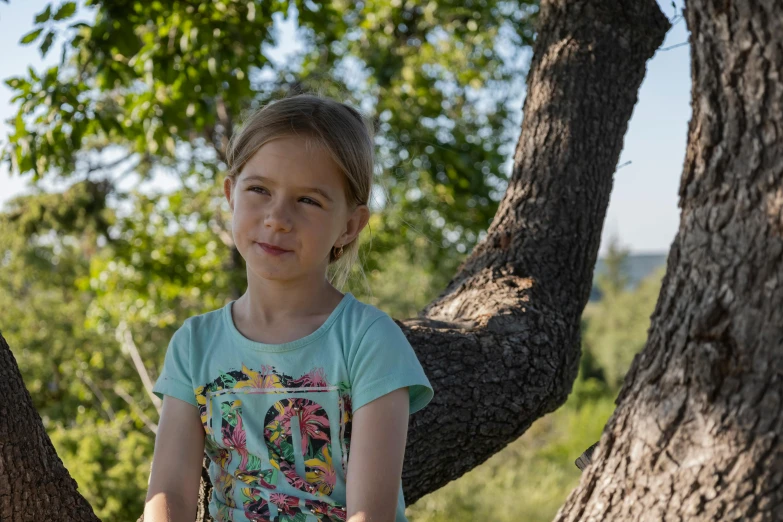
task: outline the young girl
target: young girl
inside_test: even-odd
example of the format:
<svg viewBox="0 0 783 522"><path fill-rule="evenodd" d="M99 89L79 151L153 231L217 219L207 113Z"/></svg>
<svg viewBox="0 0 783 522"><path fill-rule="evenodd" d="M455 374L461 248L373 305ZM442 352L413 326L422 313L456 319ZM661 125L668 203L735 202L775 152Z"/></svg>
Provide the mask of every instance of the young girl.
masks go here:
<svg viewBox="0 0 783 522"><path fill-rule="evenodd" d="M144 515L145 521L194 521L204 451L210 459L209 474L213 487L208 511L216 521L405 521L401 475L409 415L427 405L434 393L413 350L399 327L386 313L337 290L327 279L327 267L335 262L345 275L358 256L358 236L369 220L368 206L373 170L373 140L361 114L343 103L304 94L274 102L254 114L232 141L228 155L229 172L223 188L233 215L232 230L236 247L246 261L248 286L244 295L217 310L187 319L172 337L154 393L163 399Z"/></svg>

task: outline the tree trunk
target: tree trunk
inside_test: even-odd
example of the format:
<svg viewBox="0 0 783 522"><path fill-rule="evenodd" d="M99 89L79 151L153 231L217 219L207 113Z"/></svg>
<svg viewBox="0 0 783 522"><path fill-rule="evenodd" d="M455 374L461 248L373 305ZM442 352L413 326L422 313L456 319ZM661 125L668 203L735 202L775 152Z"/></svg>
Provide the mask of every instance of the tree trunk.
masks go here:
<svg viewBox="0 0 783 522"><path fill-rule="evenodd" d="M403 479L406 502L411 503L476 467L525 432L532 422L564 403L577 373L580 353L580 319L592 286L592 278L615 170L646 63L661 43L669 25L654 0L545 0L541 2L534 56L528 76L522 127L509 186L484 241L475 248L441 296L425 308L419 317L402 325L436 391L432 403L411 418Z"/></svg>
<svg viewBox="0 0 783 522"><path fill-rule="evenodd" d="M77 491L77 485L63 465L46 433L41 419L34 407L30 395L24 386L16 361L5 340L0 333L0 423L0 521L33 522L48 520L83 522L99 522L89 504Z"/></svg>
<svg viewBox="0 0 783 522"><path fill-rule="evenodd" d="M590 466L560 512L556 520L783 520L783 237L783 82L783 3L779 0L716 1L689 0L686 11L692 51L692 118L689 130L689 142L680 189L681 225L672 247L646 347L635 359L618 400L618 408L607 425Z"/></svg>
<svg viewBox="0 0 783 522"><path fill-rule="evenodd" d="M403 482L407 502L411 503L475 467L521 435L538 418L562 405L571 389L580 353L579 326L582 311L588 299L603 223L622 142L648 61L662 41L669 24L653 0L543 0L524 110L525 115L508 189L485 239L470 255L443 293L416 318L401 323L437 393L431 404L411 418ZM19 510L31 502L26 496L34 493L33 486L7 499ZM8 403L14 418L23 418L42 426L32 411L20 410L16 402ZM20 467L13 462L3 476L25 473L39 474L40 467ZM61 501L79 497L74 489L61 489ZM9 382L13 388L24 387L17 371ZM40 443L29 451L48 456ZM62 512L53 506L47 513L51 516ZM202 509L198 520L208 520Z"/></svg>

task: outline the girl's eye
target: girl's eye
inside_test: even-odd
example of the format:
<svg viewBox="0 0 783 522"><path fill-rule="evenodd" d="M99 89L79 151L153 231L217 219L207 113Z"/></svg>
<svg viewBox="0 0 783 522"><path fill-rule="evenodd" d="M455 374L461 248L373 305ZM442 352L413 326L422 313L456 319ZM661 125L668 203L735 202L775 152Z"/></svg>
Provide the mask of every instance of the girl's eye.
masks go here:
<svg viewBox="0 0 783 522"><path fill-rule="evenodd" d="M310 198L305 197L301 199L304 200L311 202L307 204L309 204L317 206L321 206L318 202Z"/></svg>
<svg viewBox="0 0 783 522"><path fill-rule="evenodd" d="M308 197L301 198L301 200L305 202L306 200L307 204L316 206L320 207L321 205L317 201L312 199ZM267 192L265 188L261 187L253 186L247 190L252 191L258 193L262 193ZM262 191L264 192L259 192Z"/></svg>

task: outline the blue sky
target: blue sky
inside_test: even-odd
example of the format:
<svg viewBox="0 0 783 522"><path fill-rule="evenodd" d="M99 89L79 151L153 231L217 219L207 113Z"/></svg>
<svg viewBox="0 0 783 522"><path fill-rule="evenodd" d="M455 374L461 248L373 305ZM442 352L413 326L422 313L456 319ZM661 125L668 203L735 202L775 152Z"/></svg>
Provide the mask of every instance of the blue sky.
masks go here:
<svg viewBox="0 0 783 522"><path fill-rule="evenodd" d="M687 31L684 21L680 20L669 32L662 47L647 64L647 71L624 141L624 145L618 165L628 164L617 171L603 231L601 253L605 251L610 235L618 235L622 245L634 252L667 252L678 228L680 212L677 206L677 195L687 139L687 128L690 117L690 79L689 46L685 45L668 50L663 48L687 42ZM11 0L10 4L0 3L0 48L5 50L0 66L0 79L23 75L29 65L38 70L46 63L54 63L58 58L59 48L53 48L46 61L42 61L36 46L20 46L18 42L32 27L32 17L46 6L47 0ZM16 194L23 192L29 179L10 175L4 163L0 168L0 205ZM10 89L3 83L0 87L0 120L5 121L14 114ZM675 13L670 0L657 0L665 15L671 19ZM8 127L1 125L0 140L4 142ZM676 0L678 10L682 8L683 0Z"/></svg>

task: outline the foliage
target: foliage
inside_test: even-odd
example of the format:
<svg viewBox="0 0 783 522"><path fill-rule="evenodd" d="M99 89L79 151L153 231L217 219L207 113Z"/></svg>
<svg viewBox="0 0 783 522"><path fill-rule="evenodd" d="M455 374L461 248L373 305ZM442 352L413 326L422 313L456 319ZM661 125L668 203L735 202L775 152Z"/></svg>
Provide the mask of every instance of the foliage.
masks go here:
<svg viewBox="0 0 783 522"><path fill-rule="evenodd" d="M606 293L616 295L624 290L629 285L629 278L625 266L629 252L628 250L620 246L619 237L615 235L610 238L606 254L603 259L605 267L605 272L595 276L596 284L600 289L602 295Z"/></svg>
<svg viewBox="0 0 783 522"><path fill-rule="evenodd" d="M3 310L2 333L11 346L28 390L60 457L95 510L104 521L134 520L133 513L140 513L151 458L153 439L144 422L114 390L121 388L131 394L140 411L147 410L152 417L154 409L139 388L138 377L108 328L88 328L88 310L96 301L95 294L81 288L89 278L91 248L95 240L87 231L99 225L83 223L84 236L67 233L67 225L90 214L61 223L60 219L76 207L69 203L84 196L85 186L76 184L59 199L50 194L22 199L0 218L0 304ZM34 240L28 240L22 230L35 226ZM103 217L110 222L113 216L108 212Z"/></svg>
<svg viewBox="0 0 783 522"><path fill-rule="evenodd" d="M3 311L2 332L14 352L27 387L62 460L77 481L81 491L104 521L134 521L141 512L154 439L149 425L157 421L157 412L143 387L126 348L117 338L120 323L126 325L153 381L162 363L169 338L186 317L219 307L224 301L231 274L223 268L226 247L204 227L179 227L174 234L168 229L174 216L184 216L203 203L181 191L159 199L133 193L127 199L134 211L131 217L107 208L93 214L72 203L100 190L89 182L74 183L63 195L43 194L17 198L0 217L0 301ZM125 233L100 247L96 231L114 227L121 222ZM154 210L153 202L166 207Z"/></svg>
<svg viewBox="0 0 783 522"><path fill-rule="evenodd" d="M414 249L425 242L424 238L419 237L414 240L413 262L410 259L411 255L405 247L399 247L385 255L382 266L369 271L362 277L357 268L355 276L349 282L346 289L353 292L355 296L364 302L377 306L395 318L402 319L415 316L427 304L434 299L446 285L453 273L439 270L431 271L425 263L426 254Z"/></svg>
<svg viewBox="0 0 783 522"><path fill-rule="evenodd" d="M618 390L634 357L643 348L647 338L651 315L656 304L665 267L661 267L651 275L644 279L633 292L613 285L611 268L605 280L611 282L603 287L598 283L602 291L601 301L588 303L583 314L583 319L590 325L583 335L583 350L595 366L599 367L608 386L614 390Z"/></svg>
<svg viewBox="0 0 783 522"><path fill-rule="evenodd" d="M538 8L533 0L476 0L421 3L392 0L299 2L216 0L212 2L155 2L86 0L87 22L72 23L77 13L72 2L48 7L35 18L34 28L20 43L37 45L47 54L55 41L62 43L62 63L46 70L7 80L19 109L3 156L15 172L39 177L112 179L112 190L119 190L116 177L133 173L143 180L161 172L198 191L215 193L227 141L245 112L289 92L314 91L342 98L363 108L376 121L379 170L376 203L384 217L375 229L374 250L366 255L370 270L379 267L384 253L410 243L418 236L428 237L426 263L452 271L456 266L455 260L472 248L494 214L507 177L503 167L510 153L520 114L509 102L519 101L525 64L521 53L532 40L532 23ZM285 17L295 20L302 49L286 61L273 60L271 49L279 40L278 21Z"/></svg>
<svg viewBox="0 0 783 522"><path fill-rule="evenodd" d="M58 454L71 475L77 482L80 492L90 504L98 517L105 522L133 521L143 510L154 440L140 431L127 429L130 422L125 412L120 412L115 420L111 421L86 419L77 417L73 427L56 426L50 429L49 433Z"/></svg>

